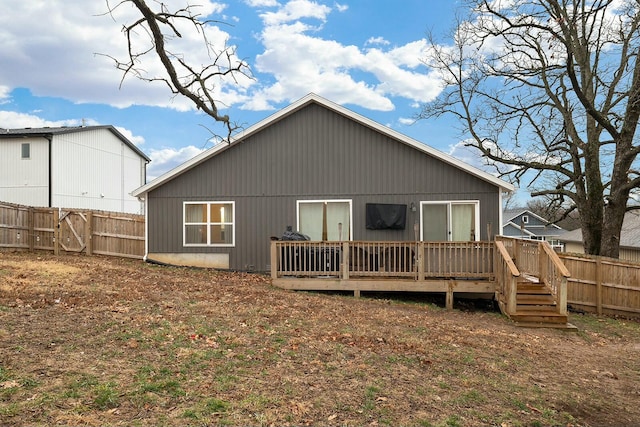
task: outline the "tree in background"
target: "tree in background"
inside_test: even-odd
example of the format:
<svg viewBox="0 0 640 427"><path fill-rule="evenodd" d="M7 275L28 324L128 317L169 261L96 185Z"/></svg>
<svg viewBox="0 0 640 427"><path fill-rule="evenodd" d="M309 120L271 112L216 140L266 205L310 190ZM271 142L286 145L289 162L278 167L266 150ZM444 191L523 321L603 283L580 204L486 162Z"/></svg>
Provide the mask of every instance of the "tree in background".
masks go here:
<svg viewBox="0 0 640 427"><path fill-rule="evenodd" d="M198 109L226 127L226 135L216 138L229 141L232 133L241 127L227 116L220 113L220 102L217 98L216 92L226 78L236 82L238 78L251 77L248 64L237 57L235 47L213 42L207 37L213 25L221 22L207 19L196 12L199 6L191 5L172 10L163 2L155 0L106 0L109 14L113 16L118 9L135 8L137 19L124 25L122 30L126 38L128 56L124 61L108 55L114 61L117 68L123 72L122 81L129 75L151 82L158 81L167 85L173 94L186 96ZM185 32L194 33L199 34L209 59L209 63L199 66L192 65L182 51L174 51L172 47L174 41L182 39ZM150 69L163 72L155 75ZM161 67L153 67L159 61Z"/></svg>
<svg viewBox="0 0 640 427"><path fill-rule="evenodd" d="M640 174L637 158L640 146L636 133L640 111L640 26L640 4L634 0L468 0L467 18L458 20L451 46L441 46L431 37L431 52L425 63L441 72L445 83L444 90L436 100L424 105L419 116L427 119L449 114L457 117L468 145L476 147L501 175L518 184L530 180L531 196L543 196L555 206L565 206L567 212L578 210L586 253L618 257L620 232L625 213L630 207L630 195L640 187Z"/></svg>

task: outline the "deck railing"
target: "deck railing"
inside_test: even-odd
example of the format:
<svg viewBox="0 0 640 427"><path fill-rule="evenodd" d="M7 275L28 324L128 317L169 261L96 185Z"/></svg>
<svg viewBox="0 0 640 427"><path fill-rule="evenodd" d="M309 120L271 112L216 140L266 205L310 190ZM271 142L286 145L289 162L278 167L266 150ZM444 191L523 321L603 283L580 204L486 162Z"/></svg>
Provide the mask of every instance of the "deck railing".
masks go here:
<svg viewBox="0 0 640 427"><path fill-rule="evenodd" d="M295 277L338 276L344 279L356 277L388 277L411 278L418 280L447 278L494 279L493 257L494 247L493 242L401 242L379 241L316 242L310 241L271 241L272 278Z"/></svg>

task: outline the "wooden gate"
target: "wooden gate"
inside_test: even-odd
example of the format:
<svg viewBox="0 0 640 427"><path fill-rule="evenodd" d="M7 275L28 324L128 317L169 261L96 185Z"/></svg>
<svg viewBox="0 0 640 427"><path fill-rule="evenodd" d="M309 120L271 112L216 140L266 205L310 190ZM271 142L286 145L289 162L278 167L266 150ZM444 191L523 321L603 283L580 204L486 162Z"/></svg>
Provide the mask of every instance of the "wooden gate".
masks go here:
<svg viewBox="0 0 640 427"><path fill-rule="evenodd" d="M84 212L76 211L59 211L58 228L58 245L60 249L66 252L74 252L79 253L84 251L87 245L87 240L90 236L87 217Z"/></svg>

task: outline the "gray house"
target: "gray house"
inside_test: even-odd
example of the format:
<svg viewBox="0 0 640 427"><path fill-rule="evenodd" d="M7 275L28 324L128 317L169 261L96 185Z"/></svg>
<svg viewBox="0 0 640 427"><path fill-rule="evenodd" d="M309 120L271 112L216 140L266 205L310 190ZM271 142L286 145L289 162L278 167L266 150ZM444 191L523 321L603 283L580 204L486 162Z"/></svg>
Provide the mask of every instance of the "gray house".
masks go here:
<svg viewBox="0 0 640 427"><path fill-rule="evenodd" d="M503 214L503 220L502 233L504 236L546 241L553 247L562 251L563 245L558 238L567 232L566 230L525 208L517 208L513 209L505 210Z"/></svg>
<svg viewBox="0 0 640 427"><path fill-rule="evenodd" d="M219 144L136 190L131 194L146 201L146 260L164 263L267 272L270 267L270 239L281 237L288 227L306 235L312 240L452 241L487 240L500 233L503 193L513 191L512 185L406 136L316 95L310 94L239 134L228 144Z"/></svg>

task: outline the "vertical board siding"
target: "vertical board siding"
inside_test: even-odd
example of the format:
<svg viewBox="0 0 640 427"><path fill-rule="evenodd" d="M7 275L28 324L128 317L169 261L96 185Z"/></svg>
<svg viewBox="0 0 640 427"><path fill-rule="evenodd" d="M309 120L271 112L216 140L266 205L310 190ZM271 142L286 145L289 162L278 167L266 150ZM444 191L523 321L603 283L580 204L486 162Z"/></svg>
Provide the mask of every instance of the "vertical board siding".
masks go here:
<svg viewBox="0 0 640 427"><path fill-rule="evenodd" d="M38 137L30 138L12 138L0 140L0 201L33 206L48 206L49 200L49 142L44 138ZM21 143L30 143L30 159L21 159Z"/></svg>
<svg viewBox="0 0 640 427"><path fill-rule="evenodd" d="M414 240L413 223L419 219L419 211L407 211L407 229L399 231L372 231L365 228L365 203L396 203L410 205L413 201L418 207L420 201L448 200L480 200L481 238L487 240L486 223L491 222L494 233L500 231L498 194L496 186L379 132L317 104L312 103L237 143L221 150L214 156L151 191L148 195L149 239L149 253L229 253L232 269L245 269L251 266L262 271L269 262L269 240L271 236L280 236L287 225L296 226L296 200L349 199L353 201L353 240ZM185 248L182 244L182 201L231 200L236 201L236 244L234 248Z"/></svg>
<svg viewBox="0 0 640 427"><path fill-rule="evenodd" d="M107 129L96 129L82 132L74 132L54 135L52 146L52 205L84 209L93 209L117 212L141 213L141 203L129 193L144 184L144 164L139 155Z"/></svg>

